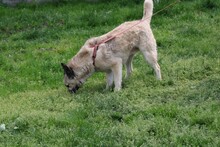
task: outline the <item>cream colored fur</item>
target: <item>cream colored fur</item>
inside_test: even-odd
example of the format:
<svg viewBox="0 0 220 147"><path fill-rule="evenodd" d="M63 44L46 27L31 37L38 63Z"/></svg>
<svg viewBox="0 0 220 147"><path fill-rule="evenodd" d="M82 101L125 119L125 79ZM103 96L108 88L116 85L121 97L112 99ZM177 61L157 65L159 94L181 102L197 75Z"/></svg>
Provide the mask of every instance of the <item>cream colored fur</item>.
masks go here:
<svg viewBox="0 0 220 147"><path fill-rule="evenodd" d="M143 22L134 27L113 39L105 43L100 44L97 52L97 56L95 60L95 65L94 67L92 58L93 52L93 46L112 36L113 36L125 29L137 23L138 21L125 22L113 30L108 33L98 37L91 38L84 44L80 50L72 59L67 65L69 67L73 70L76 75L74 79L69 79L66 74L64 80L66 85L68 85L70 91L75 85L81 85L93 72L98 71L106 72L107 80L106 90L113 86L113 82L115 86L114 90L118 92L121 88L122 78L122 68L124 63L127 71L126 77L129 77L133 69L132 66L132 60L136 52L140 51L144 56L144 57L154 70L156 74L157 79L161 80L161 76L160 67L157 61L157 45L150 26L151 17L153 12L153 0L145 0L144 5Z"/></svg>

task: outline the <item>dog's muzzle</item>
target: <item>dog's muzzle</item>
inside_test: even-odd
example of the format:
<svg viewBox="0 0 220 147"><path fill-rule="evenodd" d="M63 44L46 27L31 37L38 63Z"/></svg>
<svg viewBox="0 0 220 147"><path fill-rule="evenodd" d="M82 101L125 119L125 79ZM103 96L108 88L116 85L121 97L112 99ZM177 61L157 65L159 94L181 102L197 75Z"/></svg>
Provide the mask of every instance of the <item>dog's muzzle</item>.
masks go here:
<svg viewBox="0 0 220 147"><path fill-rule="evenodd" d="M69 89L69 92L72 94L76 93L77 91L80 87L77 85L72 89Z"/></svg>

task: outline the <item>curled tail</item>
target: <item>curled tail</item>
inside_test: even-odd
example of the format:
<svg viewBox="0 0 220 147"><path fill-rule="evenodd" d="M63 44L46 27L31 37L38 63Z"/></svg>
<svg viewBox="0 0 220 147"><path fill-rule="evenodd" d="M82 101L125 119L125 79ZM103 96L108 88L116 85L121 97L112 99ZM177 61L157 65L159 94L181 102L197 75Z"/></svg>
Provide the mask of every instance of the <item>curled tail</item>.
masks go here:
<svg viewBox="0 0 220 147"><path fill-rule="evenodd" d="M150 21L153 14L153 0L145 0L144 3L144 7L143 18L141 19L146 19Z"/></svg>

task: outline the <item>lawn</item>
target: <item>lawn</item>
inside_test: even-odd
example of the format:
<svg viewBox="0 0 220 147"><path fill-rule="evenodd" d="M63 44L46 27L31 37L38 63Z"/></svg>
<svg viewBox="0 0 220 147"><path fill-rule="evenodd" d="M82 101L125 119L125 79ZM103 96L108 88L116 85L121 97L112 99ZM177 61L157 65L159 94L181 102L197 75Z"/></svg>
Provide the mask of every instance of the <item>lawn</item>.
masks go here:
<svg viewBox="0 0 220 147"><path fill-rule="evenodd" d="M220 1L214 0L185 0L153 17L151 24L158 46L159 63L161 67L163 81L157 81L153 71L145 62L141 54L137 54L133 62L134 71L130 79L123 79L123 89L119 92L105 91L105 74L96 72L75 95L70 95L63 84L63 73L60 62L66 63L80 48L88 38L106 33L125 21L140 19L142 15L143 0L114 0L93 2L76 0L71 1L65 0L60 3L37 5L28 5L22 4L15 7L8 7L0 4L0 125L5 123L6 129L0 131L0 146L58 146L183 146L220 146L220 34ZM155 12L173 2L172 0L161 0L155 3Z"/></svg>

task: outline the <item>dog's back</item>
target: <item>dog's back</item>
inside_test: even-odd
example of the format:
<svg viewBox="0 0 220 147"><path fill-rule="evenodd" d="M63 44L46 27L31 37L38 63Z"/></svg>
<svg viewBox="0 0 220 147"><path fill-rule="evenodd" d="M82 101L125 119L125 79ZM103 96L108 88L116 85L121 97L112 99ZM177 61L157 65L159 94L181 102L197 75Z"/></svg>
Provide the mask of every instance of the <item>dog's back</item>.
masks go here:
<svg viewBox="0 0 220 147"><path fill-rule="evenodd" d="M101 36L97 38L96 39L97 42L95 43L98 43L112 36L117 36L117 34L118 34L124 30L126 30L128 31L124 32L123 32L124 33L120 35L123 35L127 33L127 32L132 31L138 28L133 27L132 26L138 23L138 21L129 21L131 22L126 22L122 24L116 28L106 34ZM148 24L151 22L151 18L153 13L153 0L145 0L144 3L144 8L142 20L144 20L144 22L139 25L136 26L139 27L143 25ZM132 27L130 30L128 30L127 29L130 27Z"/></svg>
<svg viewBox="0 0 220 147"><path fill-rule="evenodd" d="M102 52L102 54L106 54L106 53L110 54L111 51L112 56L116 56L121 57L124 64L126 63L129 58L129 56L135 54L138 50L138 49L142 48L142 44L148 43L152 46L156 47L156 42L150 27L150 23L153 11L153 1L151 0L145 0L144 5L144 9L143 16L142 20L141 20L126 22L122 24L116 28L106 34L99 37L94 38L90 40L90 43L93 42L93 45L97 43L97 44L110 37L115 36L115 38L105 43L106 46L99 50L98 52Z"/></svg>

